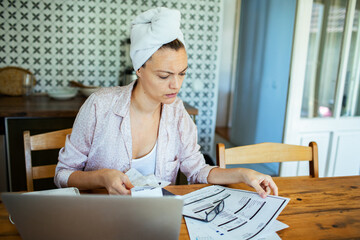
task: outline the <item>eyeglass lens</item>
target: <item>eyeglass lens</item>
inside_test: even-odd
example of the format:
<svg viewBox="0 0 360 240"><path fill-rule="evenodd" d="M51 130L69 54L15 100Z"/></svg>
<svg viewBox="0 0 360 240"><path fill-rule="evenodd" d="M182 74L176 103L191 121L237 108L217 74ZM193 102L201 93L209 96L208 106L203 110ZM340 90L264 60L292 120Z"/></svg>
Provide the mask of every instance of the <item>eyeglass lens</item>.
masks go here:
<svg viewBox="0 0 360 240"><path fill-rule="evenodd" d="M224 202L225 201L221 200L218 205L214 208L208 213L206 211L206 221L209 222L213 220L224 208Z"/></svg>

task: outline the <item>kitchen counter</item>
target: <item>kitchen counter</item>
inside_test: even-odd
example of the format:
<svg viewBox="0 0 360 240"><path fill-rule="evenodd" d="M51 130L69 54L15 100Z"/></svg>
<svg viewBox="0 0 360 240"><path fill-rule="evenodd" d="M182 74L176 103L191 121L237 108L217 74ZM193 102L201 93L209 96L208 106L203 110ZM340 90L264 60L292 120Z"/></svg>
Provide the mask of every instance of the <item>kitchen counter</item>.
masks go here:
<svg viewBox="0 0 360 240"><path fill-rule="evenodd" d="M0 96L0 117L74 117L86 99L85 97L79 96L71 99L65 100L56 100L49 97L45 95L33 95L35 96L23 97L16 97Z"/></svg>
<svg viewBox="0 0 360 240"><path fill-rule="evenodd" d="M86 97L81 96L77 96L74 98L66 100L56 100L44 95L33 95L35 96L23 97L18 97L0 96L0 117L75 117L79 109L86 99ZM191 106L186 103L184 103L186 109L190 115L198 115L198 110Z"/></svg>
<svg viewBox="0 0 360 240"><path fill-rule="evenodd" d="M80 95L68 100L56 100L51 98L46 95L32 95L34 96L22 97L0 96L0 134L4 134L4 119L7 117L72 117L76 117L78 111L86 99L87 98ZM184 103L186 109L195 121L195 117L198 113L198 109L191 106L186 103Z"/></svg>

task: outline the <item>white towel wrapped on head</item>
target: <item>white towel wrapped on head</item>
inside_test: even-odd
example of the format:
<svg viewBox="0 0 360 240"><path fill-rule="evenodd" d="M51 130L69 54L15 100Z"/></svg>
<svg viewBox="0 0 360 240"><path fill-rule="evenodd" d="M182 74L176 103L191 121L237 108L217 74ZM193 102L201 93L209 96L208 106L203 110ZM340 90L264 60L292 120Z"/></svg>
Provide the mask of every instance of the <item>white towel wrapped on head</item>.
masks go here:
<svg viewBox="0 0 360 240"><path fill-rule="evenodd" d="M161 46L176 39L180 40L185 46L183 35L180 29L180 23L181 17L179 11L162 7L158 7L144 12L137 16L132 23L131 32L130 56L132 60L133 66L135 71L139 69Z"/></svg>

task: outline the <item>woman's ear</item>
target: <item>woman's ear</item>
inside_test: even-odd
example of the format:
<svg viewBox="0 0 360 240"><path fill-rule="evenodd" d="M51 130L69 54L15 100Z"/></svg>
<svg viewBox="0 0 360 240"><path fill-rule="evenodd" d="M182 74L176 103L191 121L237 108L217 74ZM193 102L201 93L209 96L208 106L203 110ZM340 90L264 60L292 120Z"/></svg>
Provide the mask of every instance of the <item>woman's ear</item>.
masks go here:
<svg viewBox="0 0 360 240"><path fill-rule="evenodd" d="M139 70L143 67L140 67L137 71L136 69L136 74L139 79L141 76L141 71Z"/></svg>

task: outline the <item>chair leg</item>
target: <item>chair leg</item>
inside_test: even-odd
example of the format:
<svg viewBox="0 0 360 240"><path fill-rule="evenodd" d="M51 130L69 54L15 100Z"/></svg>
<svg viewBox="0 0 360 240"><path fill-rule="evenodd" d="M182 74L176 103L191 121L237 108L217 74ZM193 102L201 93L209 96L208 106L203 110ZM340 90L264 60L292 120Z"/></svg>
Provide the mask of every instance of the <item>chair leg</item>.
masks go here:
<svg viewBox="0 0 360 240"><path fill-rule="evenodd" d="M33 183L32 164L31 153L30 131L24 131L23 136L24 143L25 161L26 173L27 187L27 191L32 191L34 190Z"/></svg>

